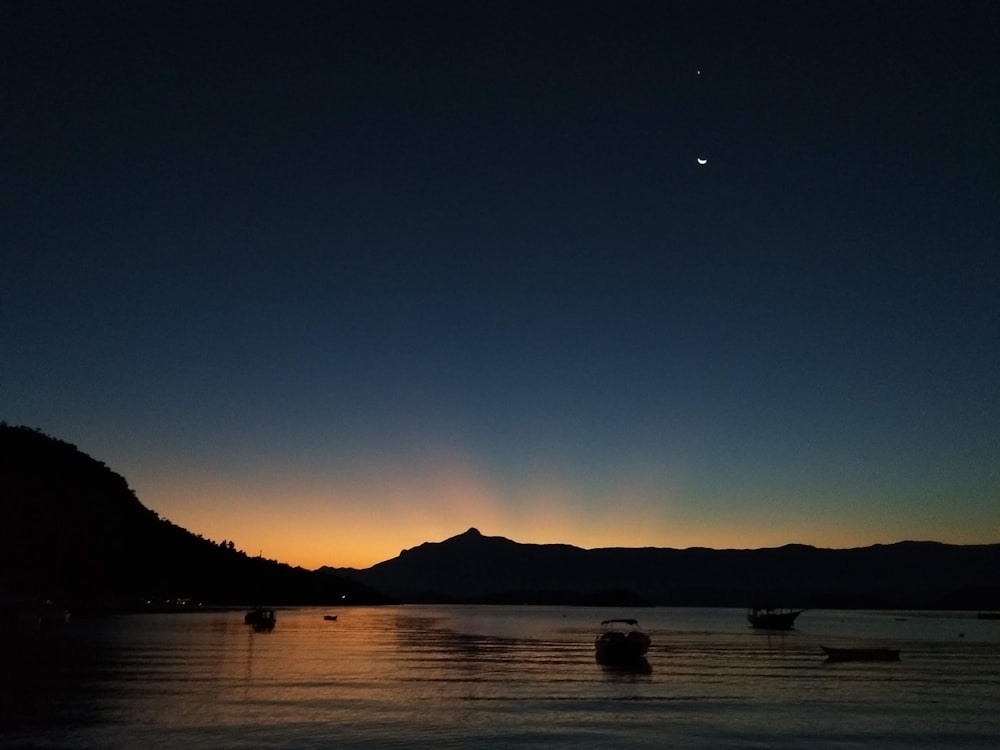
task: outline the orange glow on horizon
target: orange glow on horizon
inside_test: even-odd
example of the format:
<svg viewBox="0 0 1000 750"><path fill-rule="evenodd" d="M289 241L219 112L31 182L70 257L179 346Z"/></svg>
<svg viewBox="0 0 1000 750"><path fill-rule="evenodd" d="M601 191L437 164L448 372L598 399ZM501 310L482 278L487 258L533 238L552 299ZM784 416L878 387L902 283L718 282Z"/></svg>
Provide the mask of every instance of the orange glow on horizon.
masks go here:
<svg viewBox="0 0 1000 750"><path fill-rule="evenodd" d="M972 521L961 527L927 522L894 529L876 515L846 519L829 514L819 518L812 509L793 512L778 505L760 505L753 514L722 502L698 504L697 511L670 500L673 492L639 475L596 497L551 476L528 477L516 486L504 486L468 462L443 460L357 477L221 477L216 475L161 477L135 487L141 501L170 521L214 541L231 540L244 552L311 569L322 566L366 568L426 542L439 542L475 527L488 536L501 536L526 544L568 544L580 547L763 548L795 543L834 548L857 547L916 538L963 544L991 542L976 536L991 527L986 509L978 527Z"/></svg>

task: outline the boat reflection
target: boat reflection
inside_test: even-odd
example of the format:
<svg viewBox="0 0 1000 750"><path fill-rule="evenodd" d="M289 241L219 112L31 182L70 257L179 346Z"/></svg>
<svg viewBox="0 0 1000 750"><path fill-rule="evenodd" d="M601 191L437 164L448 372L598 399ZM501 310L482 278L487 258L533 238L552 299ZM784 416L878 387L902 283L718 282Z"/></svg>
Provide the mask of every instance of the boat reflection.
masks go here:
<svg viewBox="0 0 1000 750"><path fill-rule="evenodd" d="M603 659L597 656L596 660L597 664L601 666L602 670L605 674L610 676L617 675L648 675L652 674L652 667L646 657L641 657L627 660L615 659Z"/></svg>

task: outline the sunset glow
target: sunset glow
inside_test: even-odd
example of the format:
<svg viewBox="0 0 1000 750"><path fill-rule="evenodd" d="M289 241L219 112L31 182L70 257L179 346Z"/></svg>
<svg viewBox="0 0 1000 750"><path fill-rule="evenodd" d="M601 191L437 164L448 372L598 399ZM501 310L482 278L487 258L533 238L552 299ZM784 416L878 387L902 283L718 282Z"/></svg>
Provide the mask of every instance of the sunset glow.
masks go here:
<svg viewBox="0 0 1000 750"><path fill-rule="evenodd" d="M832 498L814 498L814 504L803 508L801 498L738 507L745 498L683 498L633 480L595 494L564 479L536 477L509 486L470 465L436 465L384 471L377 477L261 477L246 475L223 482L211 477L179 476L137 488L141 500L170 520L214 540L233 540L243 551L312 569L322 566L363 568L397 556L401 550L446 539L474 526L488 536L502 536L523 543L561 543L583 547L762 548L794 543L843 548L913 539L986 544L992 539L995 510L984 503L970 520L980 520L980 526L942 522L934 510L913 514L903 523L892 517L897 503L890 497L856 498L850 519L841 514Z"/></svg>
<svg viewBox="0 0 1000 750"><path fill-rule="evenodd" d="M0 22L0 146L5 160L0 215L0 418L72 443L126 478L146 507L196 534L294 565L364 567L473 528L520 542L605 546L751 548L798 543L844 548L916 538L968 544L1000 542L1000 173L997 21L991 3L859 4L646 3L606 6L536 3L15 3Z"/></svg>

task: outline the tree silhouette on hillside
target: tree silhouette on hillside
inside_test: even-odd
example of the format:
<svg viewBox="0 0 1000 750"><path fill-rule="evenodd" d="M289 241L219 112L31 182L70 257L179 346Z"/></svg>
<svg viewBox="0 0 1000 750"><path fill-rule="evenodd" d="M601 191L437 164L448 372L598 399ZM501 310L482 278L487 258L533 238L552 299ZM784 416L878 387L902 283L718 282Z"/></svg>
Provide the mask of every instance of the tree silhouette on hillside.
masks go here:
<svg viewBox="0 0 1000 750"><path fill-rule="evenodd" d="M124 478L74 446L29 427L15 426L0 422L0 597L45 597L74 603L77 607L110 608L132 607L141 602L183 598L218 604L243 604L266 601L277 604L367 603L385 601L378 593L342 577L313 572L242 553L231 540L217 543L183 529L142 505Z"/></svg>

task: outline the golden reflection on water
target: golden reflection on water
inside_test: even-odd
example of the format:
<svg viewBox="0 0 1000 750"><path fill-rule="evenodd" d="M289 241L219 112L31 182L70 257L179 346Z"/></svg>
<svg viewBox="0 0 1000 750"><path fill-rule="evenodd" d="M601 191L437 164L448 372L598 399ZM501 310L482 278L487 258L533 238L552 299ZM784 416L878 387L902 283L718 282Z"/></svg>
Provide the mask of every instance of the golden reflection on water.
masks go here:
<svg viewBox="0 0 1000 750"><path fill-rule="evenodd" d="M795 632L776 634L749 630L740 611L655 609L624 613L584 608L407 606L344 608L335 622L322 619L329 609L280 609L275 630L256 633L237 611L119 617L77 623L64 641L48 644L31 663L42 674L23 673L27 687L18 699L8 690L0 745L109 747L327 747L331 744L366 747L513 744L649 747L693 747L731 744L836 746L845 743L908 748L917 736L937 737L938 746L990 747L1000 728L993 706L1000 691L1000 626L993 622L961 621L962 639L954 635L956 620L911 617L903 621L871 613L808 612ZM596 664L592 643L598 623L609 616L637 616L653 640L645 663L624 668ZM825 665L819 646L876 641L891 642L904 651L901 663Z"/></svg>

